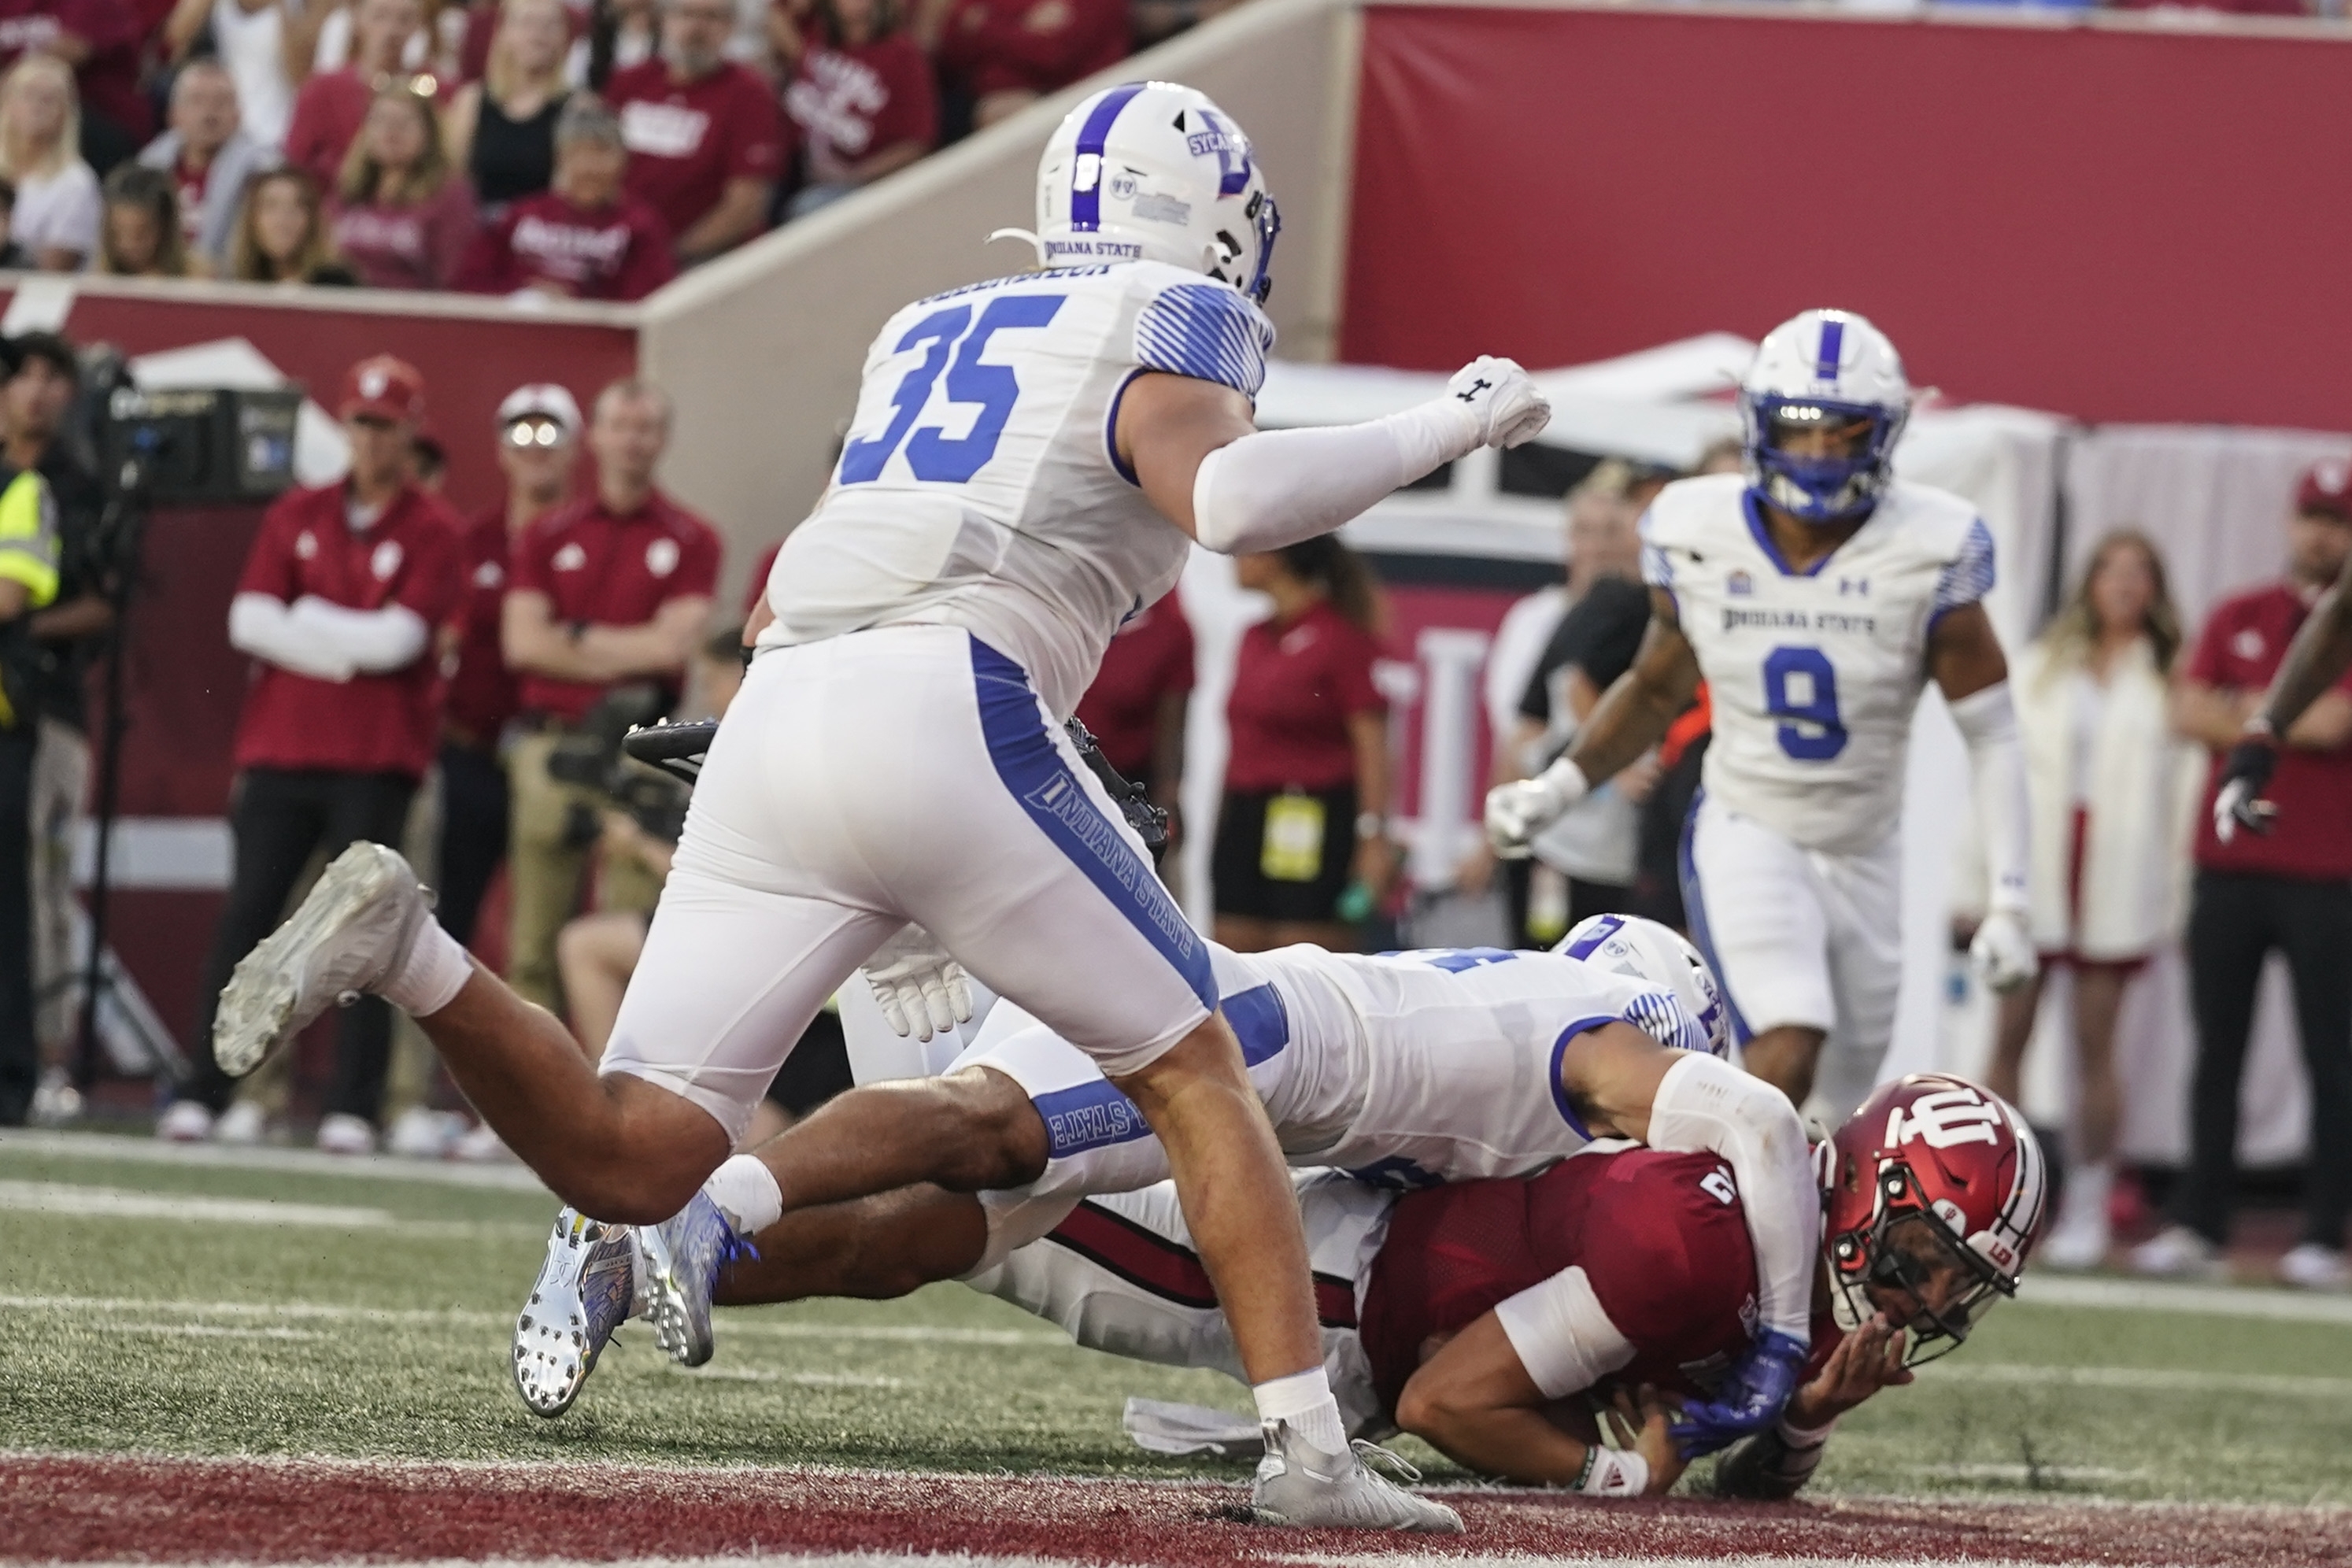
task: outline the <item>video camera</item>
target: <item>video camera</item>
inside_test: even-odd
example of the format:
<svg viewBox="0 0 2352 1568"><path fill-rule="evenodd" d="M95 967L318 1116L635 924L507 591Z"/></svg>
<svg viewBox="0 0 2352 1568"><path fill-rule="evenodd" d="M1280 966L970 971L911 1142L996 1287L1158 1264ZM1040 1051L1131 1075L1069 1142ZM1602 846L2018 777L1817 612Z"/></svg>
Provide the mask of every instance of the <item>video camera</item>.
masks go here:
<svg viewBox="0 0 2352 1568"><path fill-rule="evenodd" d="M632 683L611 689L590 710L578 731L561 738L549 755L547 768L551 778L597 793L651 837L674 845L681 835L691 791L686 784L633 761L624 749L624 740L633 730L659 721L669 704L663 689L649 683ZM568 809L562 842L571 848L587 847L602 836L603 825L597 806L576 802Z"/></svg>

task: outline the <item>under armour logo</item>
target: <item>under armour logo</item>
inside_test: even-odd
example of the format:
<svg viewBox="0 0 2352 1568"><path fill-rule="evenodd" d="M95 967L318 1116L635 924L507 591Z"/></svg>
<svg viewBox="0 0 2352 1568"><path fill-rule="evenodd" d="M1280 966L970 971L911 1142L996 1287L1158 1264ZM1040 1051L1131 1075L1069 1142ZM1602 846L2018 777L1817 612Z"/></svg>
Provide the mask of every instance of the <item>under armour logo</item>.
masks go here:
<svg viewBox="0 0 2352 1568"><path fill-rule="evenodd" d="M1477 394L1489 388L1493 384L1482 377L1474 382L1469 387L1455 395L1459 400L1468 403L1474 402Z"/></svg>

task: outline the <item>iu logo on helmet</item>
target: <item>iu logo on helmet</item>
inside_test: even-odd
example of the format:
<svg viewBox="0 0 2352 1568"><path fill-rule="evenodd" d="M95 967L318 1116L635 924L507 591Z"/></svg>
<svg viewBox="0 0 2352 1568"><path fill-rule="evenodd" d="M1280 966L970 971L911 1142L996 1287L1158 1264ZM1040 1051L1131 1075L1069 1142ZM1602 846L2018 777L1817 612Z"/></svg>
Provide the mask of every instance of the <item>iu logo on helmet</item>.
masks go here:
<svg viewBox="0 0 2352 1568"><path fill-rule="evenodd" d="M1944 1149L1969 1142L1998 1143L1999 1110L1972 1089L1958 1088L1920 1095L1907 1108L1898 1103L1890 1111L1883 1147L1892 1149L1919 1139L1932 1148Z"/></svg>

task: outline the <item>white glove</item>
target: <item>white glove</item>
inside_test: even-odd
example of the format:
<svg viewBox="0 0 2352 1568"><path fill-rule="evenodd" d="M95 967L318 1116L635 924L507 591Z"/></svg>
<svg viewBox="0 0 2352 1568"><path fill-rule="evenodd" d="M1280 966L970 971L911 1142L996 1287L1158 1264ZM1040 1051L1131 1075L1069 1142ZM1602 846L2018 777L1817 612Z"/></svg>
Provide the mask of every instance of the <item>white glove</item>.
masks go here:
<svg viewBox="0 0 2352 1568"><path fill-rule="evenodd" d="M862 969L888 1025L898 1036L928 1041L973 1016L973 1005L967 979L960 965L922 928L909 924L879 948Z"/></svg>
<svg viewBox="0 0 2352 1568"><path fill-rule="evenodd" d="M2033 979L2039 971L2038 956L2023 912L2013 909L1995 909L1980 923L1969 948L1970 964L1981 981L1996 992L2010 992Z"/></svg>
<svg viewBox="0 0 2352 1568"><path fill-rule="evenodd" d="M1549 402L1527 372L1513 360L1483 355L1457 372L1448 384L1447 395L1466 408L1478 422L1479 445L1515 448L1544 430L1552 415Z"/></svg>
<svg viewBox="0 0 2352 1568"><path fill-rule="evenodd" d="M1497 857L1512 860L1530 856L1534 838L1588 794L1590 785L1580 767L1562 757L1534 778L1499 785L1488 791L1485 805L1485 824L1489 842Z"/></svg>

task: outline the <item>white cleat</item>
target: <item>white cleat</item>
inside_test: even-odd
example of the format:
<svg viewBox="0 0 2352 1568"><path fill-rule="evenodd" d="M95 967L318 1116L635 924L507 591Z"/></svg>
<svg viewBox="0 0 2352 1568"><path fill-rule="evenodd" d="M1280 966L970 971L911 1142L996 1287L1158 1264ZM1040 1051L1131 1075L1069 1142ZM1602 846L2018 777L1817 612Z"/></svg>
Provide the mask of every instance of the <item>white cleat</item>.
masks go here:
<svg viewBox="0 0 2352 1568"><path fill-rule="evenodd" d="M331 1113L322 1118L316 1133L315 1146L321 1152L343 1156L364 1156L376 1152L376 1135L374 1128L362 1118L345 1113Z"/></svg>
<svg viewBox="0 0 2352 1568"><path fill-rule="evenodd" d="M2196 1231L2185 1226L2174 1226L2133 1249L2129 1262L2134 1272L2148 1277L2198 1279L2219 1282L2230 1279L2230 1267L2222 1251Z"/></svg>
<svg viewBox="0 0 2352 1568"><path fill-rule="evenodd" d="M540 1276L518 1319L513 1340L512 1372L517 1388L532 1413L551 1418L568 1410L614 1332L636 1307L636 1246L632 1227L593 1221L567 1206L559 1213Z"/></svg>
<svg viewBox="0 0 2352 1568"><path fill-rule="evenodd" d="M430 911L430 898L404 858L388 847L359 840L332 861L294 915L239 962L223 992L214 1027L213 1054L222 1071L236 1078L250 1073L275 1048L333 1005L351 1003L394 974Z"/></svg>
<svg viewBox="0 0 2352 1568"><path fill-rule="evenodd" d="M212 1135L215 1142L234 1146L257 1146L264 1141L267 1131L267 1116L260 1105L249 1100L240 1100L232 1104L214 1124Z"/></svg>
<svg viewBox="0 0 2352 1568"><path fill-rule="evenodd" d="M1257 1522L1297 1527L1409 1531L1439 1533L1462 1533L1465 1525L1452 1508L1412 1493L1375 1472L1366 1461L1375 1455L1413 1480L1420 1476L1406 1461L1371 1444L1360 1442L1339 1455L1327 1454L1312 1447L1286 1422L1265 1423L1265 1453L1254 1478L1252 1506Z"/></svg>
<svg viewBox="0 0 2352 1568"><path fill-rule="evenodd" d="M2338 1291L2352 1289L2352 1267L2343 1250L2313 1242L2301 1243L2280 1258L2277 1268L2279 1279L2289 1286L2308 1290Z"/></svg>
<svg viewBox="0 0 2352 1568"><path fill-rule="evenodd" d="M180 1100L168 1106L156 1123L155 1135L161 1141L191 1143L205 1142L211 1136L215 1120L207 1106L194 1100Z"/></svg>

